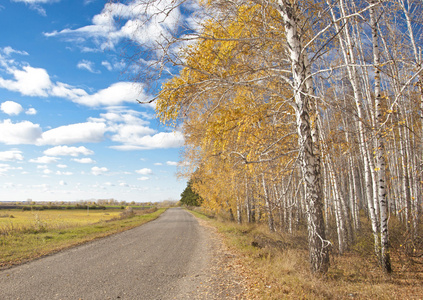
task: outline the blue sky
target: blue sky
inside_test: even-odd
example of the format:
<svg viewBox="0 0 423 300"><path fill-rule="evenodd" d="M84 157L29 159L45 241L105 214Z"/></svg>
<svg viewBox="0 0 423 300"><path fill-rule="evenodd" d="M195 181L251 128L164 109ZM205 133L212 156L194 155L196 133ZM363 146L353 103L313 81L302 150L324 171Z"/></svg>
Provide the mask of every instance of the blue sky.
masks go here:
<svg viewBox="0 0 423 300"><path fill-rule="evenodd" d="M119 200L142 202L178 199L186 185L186 181L176 179L176 174L183 138L181 133L161 125L155 117L154 105L140 105L135 101L150 99L143 82L135 83L128 80L128 73L122 74L127 63L120 55L120 46L126 39L139 40L146 44L155 37L161 36L164 26L171 27L173 21L182 15L175 9L165 22L152 22L140 29L136 29L136 3L125 5L109 5L103 0L1 0L0 6L0 103L0 201L65 201L112 198ZM124 21L118 27L113 20L120 17ZM167 1L159 1L164 5Z"/></svg>

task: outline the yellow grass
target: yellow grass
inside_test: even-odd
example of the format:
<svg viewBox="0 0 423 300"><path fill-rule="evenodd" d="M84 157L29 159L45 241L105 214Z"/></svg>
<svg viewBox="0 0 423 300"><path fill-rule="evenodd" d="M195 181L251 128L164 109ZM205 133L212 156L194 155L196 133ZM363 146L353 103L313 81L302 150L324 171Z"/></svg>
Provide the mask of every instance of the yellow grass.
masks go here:
<svg viewBox="0 0 423 300"><path fill-rule="evenodd" d="M81 226L96 223L113 219L118 217L122 210L118 209L114 210L91 210L87 212L87 210L73 210L54 210L32 211L10 210L0 210L0 233L4 233L11 230L15 231L19 231L31 228L37 228L42 227L46 229L49 228L65 228Z"/></svg>
<svg viewBox="0 0 423 300"><path fill-rule="evenodd" d="M86 210L55 210L33 211L24 211L14 210L10 211L0 210L0 269L5 268L59 251L63 249L84 243L99 238L133 228L155 219L167 209L159 209L153 208L148 210L135 210L133 214L128 214L124 211L119 209L111 210L90 210L88 214Z"/></svg>

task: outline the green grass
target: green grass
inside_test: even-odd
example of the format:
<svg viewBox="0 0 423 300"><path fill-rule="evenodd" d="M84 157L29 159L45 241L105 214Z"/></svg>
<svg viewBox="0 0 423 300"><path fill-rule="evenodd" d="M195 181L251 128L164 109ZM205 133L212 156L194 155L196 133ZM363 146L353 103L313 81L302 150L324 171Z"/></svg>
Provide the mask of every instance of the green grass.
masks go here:
<svg viewBox="0 0 423 300"><path fill-rule="evenodd" d="M141 211L136 211L134 216L122 219L120 213L115 213L107 212L108 215L95 214L91 212L83 218L78 211L68 212L67 218L61 215L61 223L55 218L57 211L42 211L45 215L31 218L37 218L35 221L19 220L20 215L16 212L14 218L6 217L4 212L0 213L4 218L0 218L1 222L8 224L4 219L9 219L14 225L3 226L3 230L0 233L0 268L5 268L47 255L58 251L96 239L133 228L155 219L167 209L159 209L156 211L151 210Z"/></svg>

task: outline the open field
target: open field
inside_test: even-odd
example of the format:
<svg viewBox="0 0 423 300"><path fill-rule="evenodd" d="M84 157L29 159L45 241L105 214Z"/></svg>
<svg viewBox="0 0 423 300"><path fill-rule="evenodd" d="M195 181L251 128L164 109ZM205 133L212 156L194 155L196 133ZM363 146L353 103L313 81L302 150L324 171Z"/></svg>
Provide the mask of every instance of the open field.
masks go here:
<svg viewBox="0 0 423 300"><path fill-rule="evenodd" d="M122 211L121 209L107 210L92 210L87 212L87 210L42 210L26 211L15 209L10 210L0 210L0 233L4 235L11 231L16 232L20 232L32 229L41 229L66 228L86 225L109 220L118 217Z"/></svg>
<svg viewBox="0 0 423 300"><path fill-rule="evenodd" d="M248 299L412 299L423 299L423 256L407 256L400 245L396 245L395 236L392 237L393 248L391 252L393 268L393 273L389 275L385 274L378 265L376 259L372 253L372 244L365 241L365 236L346 253L342 256L332 252L330 269L325 276L317 277L311 274L309 268L306 232L298 232L294 235L279 233L269 233L268 228L262 224L245 224L239 225L233 222L217 220L206 216L198 212L192 212L198 217L207 221L221 233L229 247L238 253L241 267L240 272L248 280L249 290Z"/></svg>
<svg viewBox="0 0 423 300"><path fill-rule="evenodd" d="M101 237L126 230L143 224L158 217L166 209L135 210L132 212L120 209L96 210L82 210L74 209L72 210L51 210L33 211L11 210L0 210L0 268L4 268L36 258L76 245Z"/></svg>

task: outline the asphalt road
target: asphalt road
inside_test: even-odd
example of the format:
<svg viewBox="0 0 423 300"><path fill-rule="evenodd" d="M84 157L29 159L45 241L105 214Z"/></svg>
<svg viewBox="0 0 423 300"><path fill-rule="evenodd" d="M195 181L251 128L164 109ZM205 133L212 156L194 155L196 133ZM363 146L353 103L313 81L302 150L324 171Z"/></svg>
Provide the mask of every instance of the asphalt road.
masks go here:
<svg viewBox="0 0 423 300"><path fill-rule="evenodd" d="M168 210L156 220L134 229L99 240L68 250L19 266L0 272L0 299L135 299L213 299L205 295L201 295L201 286L209 276L208 272L213 246L210 242L210 232L198 224L197 220L189 213L179 208L174 208Z"/></svg>

